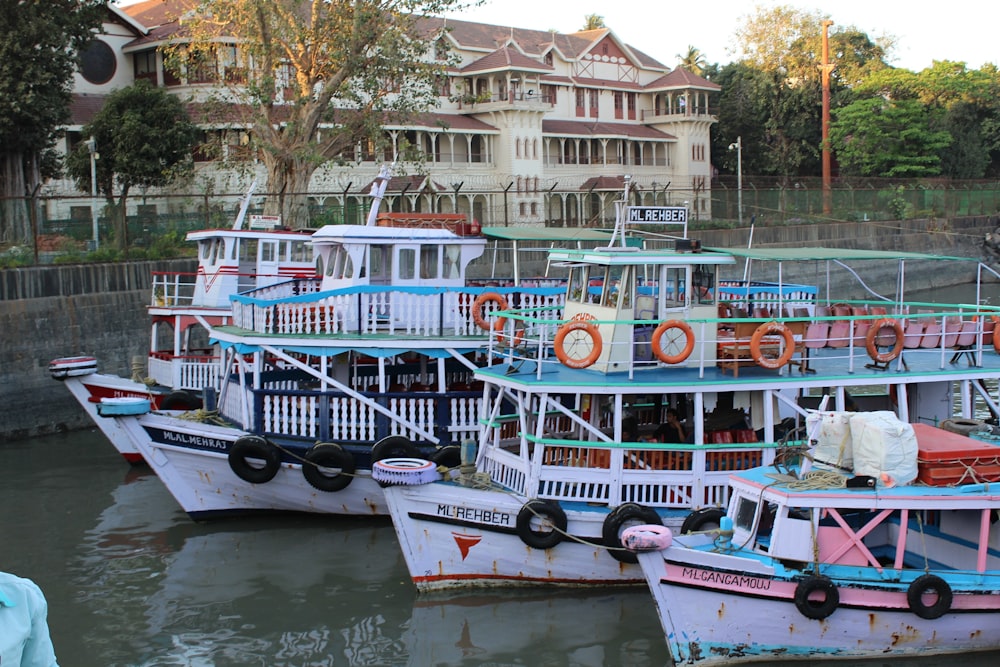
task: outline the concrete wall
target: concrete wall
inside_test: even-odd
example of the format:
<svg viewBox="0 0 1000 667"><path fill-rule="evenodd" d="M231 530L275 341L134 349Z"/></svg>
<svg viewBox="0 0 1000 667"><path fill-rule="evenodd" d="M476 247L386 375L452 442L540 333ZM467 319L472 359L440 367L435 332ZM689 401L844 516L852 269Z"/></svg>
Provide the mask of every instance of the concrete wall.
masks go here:
<svg viewBox="0 0 1000 667"><path fill-rule="evenodd" d="M145 309L150 300L150 280L152 271L194 271L194 260L174 262L147 262L38 267L0 271L0 388L0 441L30 437L55 431L90 427L90 422L66 389L48 376L48 364L54 358L84 354L97 357L100 371L131 376L131 357L148 353L149 324ZM976 258L982 257L984 236L998 227L997 219L986 216L947 220L922 220L888 223L840 223L755 229L753 246L824 246L891 249ZM976 274L976 262L907 263L907 288L916 290L972 282ZM749 229L694 233L704 246L747 246ZM897 266L887 265L871 280L872 287L892 295ZM826 275L784 273L783 279L825 285ZM755 265L752 277L764 279L774 278ZM838 296L861 298L861 293ZM870 265L864 273L870 277Z"/></svg>
<svg viewBox="0 0 1000 667"><path fill-rule="evenodd" d="M88 355L97 357L100 371L130 376L131 356L148 354L150 326L145 307L150 303L151 276L153 271L194 271L196 264L192 259L172 262L137 262L125 264L90 264L35 267L0 271L0 403L0 441L88 427L92 424L70 393L48 374L48 364L52 359L65 356Z"/></svg>

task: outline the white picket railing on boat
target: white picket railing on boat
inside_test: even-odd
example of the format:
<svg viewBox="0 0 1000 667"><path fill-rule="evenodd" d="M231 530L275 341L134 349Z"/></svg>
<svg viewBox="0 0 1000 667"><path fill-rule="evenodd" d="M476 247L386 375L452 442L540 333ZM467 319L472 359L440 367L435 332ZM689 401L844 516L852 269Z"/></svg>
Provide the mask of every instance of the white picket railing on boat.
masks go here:
<svg viewBox="0 0 1000 667"><path fill-rule="evenodd" d="M526 457L499 446L489 446L477 464L478 470L488 473L493 481L525 496L616 506L626 502L635 502L646 506L679 509L727 505L729 498L728 478L732 471L769 464L773 461L776 444L750 443L742 445L676 445L653 443L583 443L579 441L525 436L531 449Z"/></svg>
<svg viewBox="0 0 1000 667"><path fill-rule="evenodd" d="M161 385L179 389L201 391L207 386L218 390L220 378L219 358L211 355L190 355L176 356L166 353L152 353L148 359L148 376Z"/></svg>
<svg viewBox="0 0 1000 667"><path fill-rule="evenodd" d="M424 336L485 336L486 332L475 320L473 311L478 295L491 293L515 303L520 312L540 316L558 309L564 301L564 291L561 287L403 288L356 287L319 293L291 294L286 285L278 285L231 298L234 326L259 333L287 335L330 334L363 335L377 333L393 335ZM480 305L481 315L488 318L498 310L498 301L490 300Z"/></svg>
<svg viewBox="0 0 1000 667"><path fill-rule="evenodd" d="M241 390L237 382L230 382L219 406L221 414L248 429L259 430L262 434L311 441L321 440L344 443L373 442L390 435L402 435L414 442L427 442L423 433L435 434L441 429L448 434L445 439L457 444L467 439L478 437L480 426L478 419L482 406L482 393L469 391L429 392L409 393L405 391L380 393L364 391L362 396L385 407L394 418L389 418L369 403L337 391L292 391L278 388L273 384L262 390ZM259 412L254 411L257 399L260 405ZM252 421L243 421L245 412Z"/></svg>

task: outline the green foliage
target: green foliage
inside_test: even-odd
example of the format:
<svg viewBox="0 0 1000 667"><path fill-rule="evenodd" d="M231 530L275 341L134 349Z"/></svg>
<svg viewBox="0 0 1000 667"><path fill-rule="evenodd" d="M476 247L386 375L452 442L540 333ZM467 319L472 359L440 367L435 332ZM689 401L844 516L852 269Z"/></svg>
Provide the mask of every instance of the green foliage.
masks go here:
<svg viewBox="0 0 1000 667"><path fill-rule="evenodd" d="M934 129L933 115L916 100L887 101L875 98L858 100L847 106L834 111L830 132L830 141L844 175L904 178L935 176L941 173L939 153L953 141L947 132Z"/></svg>
<svg viewBox="0 0 1000 667"><path fill-rule="evenodd" d="M198 129L189 119L183 103L179 98L151 85L143 79L132 85L115 91L108 96L103 107L83 129L83 136L95 138L99 158L96 162L98 191L110 200L116 184L125 195L131 187L163 187L191 172L193 165L191 154L198 136ZM67 159L67 169L80 190L91 191L91 172L90 151L82 141Z"/></svg>

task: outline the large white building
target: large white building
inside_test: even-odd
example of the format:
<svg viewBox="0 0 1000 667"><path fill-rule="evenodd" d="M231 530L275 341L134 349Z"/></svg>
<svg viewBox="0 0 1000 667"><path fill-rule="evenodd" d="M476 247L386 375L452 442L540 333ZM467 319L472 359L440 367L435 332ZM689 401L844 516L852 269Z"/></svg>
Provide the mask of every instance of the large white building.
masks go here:
<svg viewBox="0 0 1000 667"><path fill-rule="evenodd" d="M541 224L573 226L603 223L626 174L632 177L644 204L688 204L695 218L709 219L711 174L709 132L717 117L709 102L719 86L680 68L672 69L623 41L609 28L567 34L428 17L421 26L442 40L460 60L441 89L438 108L407 125L385 127L389 136L420 147L426 155L425 173L392 179L388 194L393 210L468 212L485 224ZM84 139L79 132L110 92L144 78L188 100L235 75L221 58L179 79L164 68L159 48L177 35L178 0L150 0L122 8L110 4L103 32L86 52L75 85L72 125L67 130L67 148ZM361 210L367 187L382 157L358 146L359 167L322 166L314 175L311 189L317 204L331 203ZM215 192L240 193L249 175L221 168L221 163L199 162L199 179L215 179ZM246 130L205 126L232 155L247 150Z"/></svg>

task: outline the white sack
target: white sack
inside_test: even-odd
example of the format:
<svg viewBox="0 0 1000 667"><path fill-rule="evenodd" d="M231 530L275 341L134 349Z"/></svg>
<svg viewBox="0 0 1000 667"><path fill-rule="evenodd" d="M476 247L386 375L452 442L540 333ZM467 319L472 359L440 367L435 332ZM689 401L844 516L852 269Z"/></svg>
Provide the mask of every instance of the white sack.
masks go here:
<svg viewBox="0 0 1000 667"><path fill-rule="evenodd" d="M899 420L895 413L887 411L852 413L850 419L855 475L873 477L880 486L888 486L908 484L917 478L918 443L912 425Z"/></svg>
<svg viewBox="0 0 1000 667"><path fill-rule="evenodd" d="M811 411L806 417L807 436L818 441L812 452L814 466L818 469L852 471L854 466L853 449L850 425L850 416L855 413L831 411Z"/></svg>

